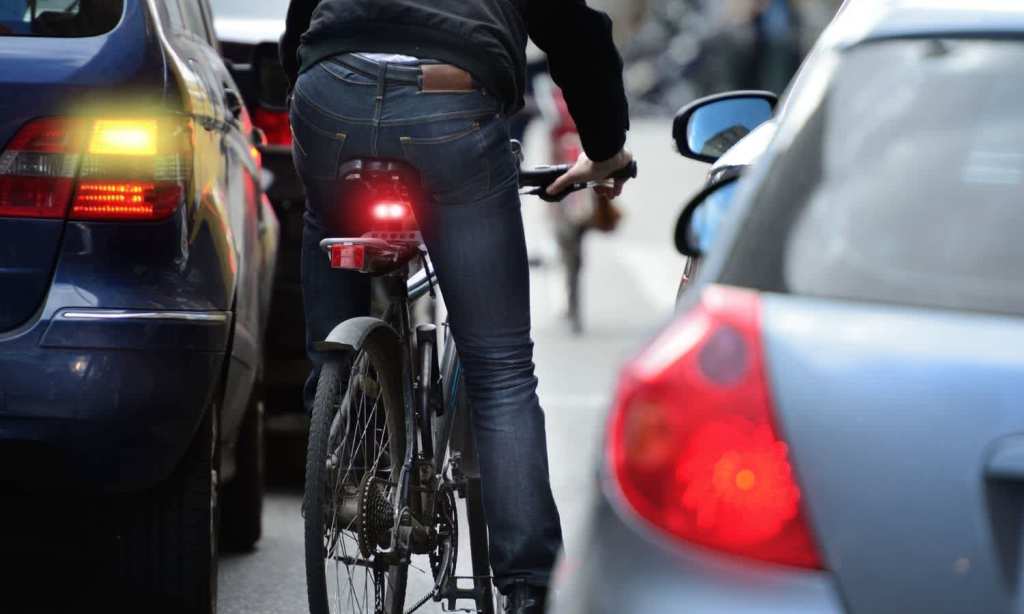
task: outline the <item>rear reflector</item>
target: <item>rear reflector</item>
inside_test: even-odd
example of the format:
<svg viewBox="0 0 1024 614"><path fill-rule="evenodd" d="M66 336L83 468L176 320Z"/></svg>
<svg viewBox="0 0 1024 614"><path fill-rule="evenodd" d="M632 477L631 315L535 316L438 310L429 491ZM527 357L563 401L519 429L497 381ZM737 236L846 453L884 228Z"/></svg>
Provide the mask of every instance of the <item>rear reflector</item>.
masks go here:
<svg viewBox="0 0 1024 614"><path fill-rule="evenodd" d="M362 270L365 264L365 247L362 245L337 245L330 245L330 263L331 267L337 269L358 270Z"/></svg>
<svg viewBox="0 0 1024 614"><path fill-rule="evenodd" d="M770 394L765 376L760 334L760 311L758 294L744 290L713 286L703 292L701 304L683 316L625 369L611 421L608 452L612 470L626 500L641 517L668 533L686 541L733 554L795 566L817 568L821 565L810 531L800 506L801 495L789 458L788 448L776 432Z"/></svg>
<svg viewBox="0 0 1024 614"><path fill-rule="evenodd" d="M290 147L292 143L292 136L289 116L286 111L277 111L257 106L252 113L252 121L255 126L263 130L269 145L286 146Z"/></svg>

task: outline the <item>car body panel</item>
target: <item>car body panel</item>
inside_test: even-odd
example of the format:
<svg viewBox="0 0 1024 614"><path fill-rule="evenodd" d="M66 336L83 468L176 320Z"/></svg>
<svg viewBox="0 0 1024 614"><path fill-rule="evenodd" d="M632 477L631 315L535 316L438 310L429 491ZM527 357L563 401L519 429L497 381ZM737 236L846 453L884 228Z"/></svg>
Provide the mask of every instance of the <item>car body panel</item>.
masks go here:
<svg viewBox="0 0 1024 614"><path fill-rule="evenodd" d="M581 552L562 559L556 571L556 587L549 611L561 614L615 614L626 612L653 614L748 612L788 614L808 613L825 614L842 612L841 604L831 576L828 572L781 568L721 555L699 547L676 541L648 526L627 508L616 486L603 470L592 502Z"/></svg>
<svg viewBox="0 0 1024 614"><path fill-rule="evenodd" d="M1024 416L1019 407L1024 373L1024 320L1009 316L762 294L762 324L765 359L779 434L786 442L803 498L803 508L831 581L832 600L820 610L863 613L914 612L1021 612L1021 539L1024 514ZM1024 39L1024 5L987 0L875 1L848 0L802 67L779 106L777 134L739 185L730 215L679 308L691 307L706 285L719 282L758 193L825 92L838 56L846 49L879 39L959 36ZM644 603L671 603L664 611L691 611L688 602L711 593L725 605L715 612L773 612L772 600L728 601L735 594L759 590L752 579L733 586L704 579L726 557L683 545L673 546L664 535L649 543L650 529L635 522L612 523L608 501L596 504L579 561L563 560L551 613L601 611L607 601L610 611L648 611L618 597L633 595ZM783 576L805 577L805 570L737 561L741 566L766 567ZM665 547L698 554L683 561L652 554ZM663 569L651 570L647 561L654 561ZM706 581L691 586L689 576ZM632 518L627 508L618 516Z"/></svg>
<svg viewBox="0 0 1024 614"><path fill-rule="evenodd" d="M39 306L17 327L0 334L0 451L30 449L49 459L49 480L27 480L37 489L59 484L109 491L142 490L166 478L181 459L205 411L216 402L220 407L223 464L232 467L233 447L262 362L262 338L269 308L269 283L276 261L278 223L262 194L259 162L252 153L252 129L245 111L235 118L227 106L227 92L237 88L217 52L208 24L199 32L167 21L166 6L154 0L125 0L125 18L109 35L82 39L0 38L0 67L5 63L4 49L14 46L22 50L10 55L25 63L0 79L21 79L22 102L35 95L47 101L25 111L0 100L0 128L6 139L25 121L36 115L170 116L185 117L192 132L191 189L186 202L171 218L160 222L55 222L34 232L55 234L49 255L36 243L33 252L37 268L48 271ZM0 479L19 480L24 464L7 463ZM29 247L32 233L10 231L16 246ZM50 53L49 60L26 62L31 53ZM0 277L5 271L4 251L0 249ZM199 0L203 18L209 17L204 0Z"/></svg>
<svg viewBox="0 0 1024 614"><path fill-rule="evenodd" d="M163 66L158 54L147 50L147 41L153 42L146 26L145 13L135 4L129 2L120 24L106 35L78 38L61 38L0 36L0 86L5 94L0 97L0 148L4 147L22 126L35 118L68 114L72 109L115 104L106 94L112 87L135 90L149 86L139 103L148 106L161 103L163 96ZM5 297L0 312L0 331L10 330L24 323L36 312L44 298L52 276L64 226L64 221L21 218L0 218L0 292Z"/></svg>
<svg viewBox="0 0 1024 614"><path fill-rule="evenodd" d="M294 166L291 146L268 143L259 147L264 168L270 178L267 192L280 225L280 242L277 253L278 259L274 281L274 297L271 303L270 325L266 342L264 382L268 411L302 413L301 389L312 367L306 355L300 272L301 243L305 190ZM215 29L224 55L232 64L232 71L249 108L255 110L262 106L259 91L259 79L255 72L254 60L258 48L276 47L280 37L284 32L288 0L274 0L263 5L251 15L240 17L230 14L231 6L225 6L214 0L212 4ZM275 92L274 100L285 101L286 92ZM272 107L270 111L281 112L282 108ZM276 12L278 16L270 18L264 16Z"/></svg>
<svg viewBox="0 0 1024 614"><path fill-rule="evenodd" d="M819 300L766 294L763 304L763 333L776 415L792 453L810 517L829 568L835 571L852 612L1015 612L1019 538L1024 517L1019 497L1024 477L1004 482L986 480L986 463L995 446L1006 437L1024 432L1021 392L1024 379L1024 321L1017 318ZM1001 559L1001 548L1008 550L1009 560Z"/></svg>

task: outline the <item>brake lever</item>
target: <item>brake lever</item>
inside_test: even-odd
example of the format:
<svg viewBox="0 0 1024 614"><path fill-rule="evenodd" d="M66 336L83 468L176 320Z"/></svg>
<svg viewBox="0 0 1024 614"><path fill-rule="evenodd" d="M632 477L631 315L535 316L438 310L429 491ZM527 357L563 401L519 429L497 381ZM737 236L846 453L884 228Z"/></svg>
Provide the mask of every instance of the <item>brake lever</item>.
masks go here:
<svg viewBox="0 0 1024 614"><path fill-rule="evenodd" d="M563 201L569 194L586 189L591 185L587 183L576 183L571 185L561 192L553 195L547 193L547 186L540 186L526 192L521 192L522 195L536 196L546 202L553 203L557 203Z"/></svg>

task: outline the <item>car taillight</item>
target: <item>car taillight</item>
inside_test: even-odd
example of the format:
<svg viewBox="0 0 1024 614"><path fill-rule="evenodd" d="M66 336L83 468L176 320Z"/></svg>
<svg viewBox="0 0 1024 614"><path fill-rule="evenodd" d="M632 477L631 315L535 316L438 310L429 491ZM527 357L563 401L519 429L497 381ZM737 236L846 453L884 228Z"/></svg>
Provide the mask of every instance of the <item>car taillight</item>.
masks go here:
<svg viewBox="0 0 1024 614"><path fill-rule="evenodd" d="M80 157L81 144L84 131L82 122L58 118L45 118L28 123L19 130L0 155L0 217L64 218L72 191Z"/></svg>
<svg viewBox="0 0 1024 614"><path fill-rule="evenodd" d="M191 132L187 122L167 119L111 119L43 118L31 122L22 127L0 155L0 217L70 218L76 220L159 220L171 216L184 201L191 172Z"/></svg>
<svg viewBox="0 0 1024 614"><path fill-rule="evenodd" d="M78 183L69 218L76 220L129 220L152 221L165 219L177 211L187 195L186 187L191 174L191 134L187 123L171 120L141 119L97 119L92 124L85 153L82 160Z"/></svg>
<svg viewBox="0 0 1024 614"><path fill-rule="evenodd" d="M669 328L624 371L611 420L608 453L612 471L626 501L643 518L660 529L689 542L741 556L801 567L820 568L820 560L801 506L801 495L789 458L787 445L776 433L769 389L765 377L760 332L760 307L757 293L714 285L704 291L699 304Z"/></svg>
<svg viewBox="0 0 1024 614"><path fill-rule="evenodd" d="M252 121L255 126L263 130L269 145L286 146L290 147L292 143L292 136L288 111L278 111L256 106L252 113Z"/></svg>

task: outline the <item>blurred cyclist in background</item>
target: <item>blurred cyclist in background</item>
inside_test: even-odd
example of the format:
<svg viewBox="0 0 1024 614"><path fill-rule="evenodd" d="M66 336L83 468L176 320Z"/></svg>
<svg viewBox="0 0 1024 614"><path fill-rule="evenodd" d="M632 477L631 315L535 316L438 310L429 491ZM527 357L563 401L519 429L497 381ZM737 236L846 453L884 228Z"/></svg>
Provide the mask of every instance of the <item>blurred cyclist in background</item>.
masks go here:
<svg viewBox="0 0 1024 614"><path fill-rule="evenodd" d="M332 271L317 244L327 236L349 236L338 171L340 164L351 158L376 157L406 161L418 170L429 201L416 215L449 310L450 324L463 363L480 456L485 511L491 539L491 566L510 613L543 613L551 569L562 542L560 522L549 484L544 418L536 393L530 322L528 266L518 192L517 163L511 149L507 117L522 106L526 75L527 35L547 54L552 77L562 89L580 133L584 152L570 171L549 189L555 195L572 183L603 179L632 162L624 146L629 120L622 79L622 62L613 42L611 19L578 0L291 0L281 46L282 62L294 87L291 109L295 163L307 189L302 274L309 351L316 370L323 361L311 344L326 337L335 323L369 313L370 280L355 272ZM310 407L318 374L314 371L305 392ZM600 188L609 196L619 194L622 181Z"/></svg>

